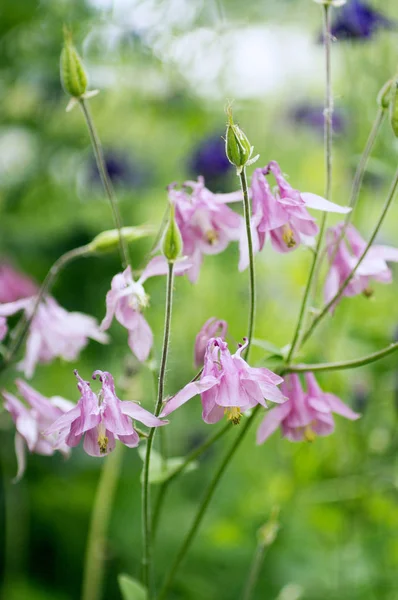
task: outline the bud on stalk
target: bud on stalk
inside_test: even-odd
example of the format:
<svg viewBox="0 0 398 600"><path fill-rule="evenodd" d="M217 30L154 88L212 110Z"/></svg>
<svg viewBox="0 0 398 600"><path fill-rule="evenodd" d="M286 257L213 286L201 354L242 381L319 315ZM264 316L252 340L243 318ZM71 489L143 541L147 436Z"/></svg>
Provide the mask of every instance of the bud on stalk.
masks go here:
<svg viewBox="0 0 398 600"><path fill-rule="evenodd" d="M169 263L173 263L176 259L180 257L182 250L183 244L181 234L178 226L175 219L175 210L174 205L170 203L170 214L169 221L163 236L162 243L162 252L165 257Z"/></svg>
<svg viewBox="0 0 398 600"><path fill-rule="evenodd" d="M380 108L384 110L388 109L390 105L391 94L391 90L393 82L393 80L388 80L383 86L380 90L377 97L377 102Z"/></svg>
<svg viewBox="0 0 398 600"><path fill-rule="evenodd" d="M234 123L232 113L231 107L228 107L227 111L228 119L225 143L226 141L226 155L230 163L234 165L237 169L237 174L239 175L244 167L254 163L259 158L259 154L255 158L251 158L254 149L251 145L247 137L240 127Z"/></svg>
<svg viewBox="0 0 398 600"><path fill-rule="evenodd" d="M83 65L82 61L73 44L71 34L65 27L64 32L64 45L61 53L60 66L61 79L62 85L66 93L70 94L74 98L80 98L86 93L88 81Z"/></svg>

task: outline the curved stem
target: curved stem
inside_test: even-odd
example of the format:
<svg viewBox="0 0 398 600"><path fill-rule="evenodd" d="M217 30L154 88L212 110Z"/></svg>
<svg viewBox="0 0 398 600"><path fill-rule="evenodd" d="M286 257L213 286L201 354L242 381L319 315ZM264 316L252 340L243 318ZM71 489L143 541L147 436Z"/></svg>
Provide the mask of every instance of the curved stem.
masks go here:
<svg viewBox="0 0 398 600"><path fill-rule="evenodd" d="M143 581L148 590L148 600L152 599L152 547L151 530L150 507L150 492L149 475L150 459L156 428L151 428L148 436L144 468L144 475L142 489L142 515L143 537ZM167 282L164 333L162 354L159 374L157 399L155 409L155 415L158 416L161 410L164 394L164 387L168 352L170 337L172 305L174 274L173 263L169 263Z"/></svg>
<svg viewBox="0 0 398 600"><path fill-rule="evenodd" d="M393 353L398 350L398 343L394 343L384 349L360 358L347 361L343 361L332 363L305 364L293 365L284 369L281 373L281 375L294 372L297 373L302 372L329 371L349 369L363 366L378 360Z"/></svg>
<svg viewBox="0 0 398 600"><path fill-rule="evenodd" d="M244 167L239 175L243 197L244 215L248 245L249 265L250 295L249 319L247 336L248 342L244 355L245 360L248 360L250 348L253 336L255 317L256 301L254 257L251 227L251 210L247 182L246 171Z"/></svg>
<svg viewBox="0 0 398 600"><path fill-rule="evenodd" d="M159 600L165 599L168 591L172 583L180 565L189 549L201 523L214 494L220 480L235 453L241 444L257 413L260 405L257 405L253 410L250 416L242 427L238 436L226 454L219 467L212 479L203 497L193 522L183 542L171 568L166 578L159 595Z"/></svg>
<svg viewBox="0 0 398 600"><path fill-rule="evenodd" d="M357 263L349 275L342 284L337 292L334 296L324 307L318 316L314 320L304 335L302 341L302 345L306 342L312 334L316 327L333 306L340 298L355 275L359 267L365 258L375 239L387 214L396 192L398 185L398 168L397 170L390 189L381 214L378 221L368 242L364 251L360 257Z"/></svg>
<svg viewBox="0 0 398 600"><path fill-rule="evenodd" d="M121 468L124 448L123 443L118 443L115 449L109 457L105 458L96 493L95 501L92 513L87 545L84 572L82 594L82 600L99 600L102 596L102 591L104 571L104 563L106 539L113 504L117 485Z"/></svg>
<svg viewBox="0 0 398 600"><path fill-rule="evenodd" d="M10 348L4 361L0 365L0 372L4 371L12 362L25 339L31 324L36 314L40 304L53 285L60 271L77 258L85 256L91 253L91 247L88 245L70 250L57 259L48 272L38 292L31 314L24 324L25 316L21 317L21 329ZM16 326L19 328L19 324Z"/></svg>
<svg viewBox="0 0 398 600"><path fill-rule="evenodd" d="M249 576L245 588L243 595L243 600L250 600L255 589L264 559L266 550L266 546L262 543L258 543L255 551L250 569Z"/></svg>
<svg viewBox="0 0 398 600"><path fill-rule="evenodd" d="M107 169L100 140L97 132L87 103L84 98L80 98L79 103L85 119L89 133L97 166L102 183L110 203L113 215L115 226L119 234L119 243L122 265L125 269L129 264L129 256L126 242L122 234L122 221L116 196Z"/></svg>

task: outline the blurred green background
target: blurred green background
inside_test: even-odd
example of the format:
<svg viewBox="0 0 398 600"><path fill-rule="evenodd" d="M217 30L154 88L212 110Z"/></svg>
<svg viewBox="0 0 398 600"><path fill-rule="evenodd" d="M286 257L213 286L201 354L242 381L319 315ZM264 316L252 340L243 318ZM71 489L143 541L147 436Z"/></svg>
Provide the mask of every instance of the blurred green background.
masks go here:
<svg viewBox="0 0 398 600"><path fill-rule="evenodd" d="M324 166L321 120L324 76L322 45L318 44L321 10L310 0L247 1L223 0L13 0L0 6L0 255L40 282L57 257L112 226L111 213L97 176L86 129L80 111L64 112L68 100L60 87L58 63L64 22L71 26L90 76L91 87L102 91L90 104L112 173L125 224L159 223L165 208L167 185L208 172L208 185L214 191L231 191L239 187L234 171L205 160L209 139L219 157L225 121L225 100L234 100L234 114L261 156L259 164L278 159L294 188L323 194ZM398 599L398 439L396 434L398 389L396 359L392 358L355 371L320 376L321 385L364 414L356 424L338 419L335 435L311 443L293 444L274 434L265 445L257 448L252 430L228 470L196 540L176 580L170 599L207 600L240 598L260 529L276 505L280 507L280 530L266 557L253 600L394 600ZM16 471L11 419L1 413L0 575L4 600L65 600L79 598L89 518L102 463L75 449L70 458L29 456L26 477L16 486L10 482ZM370 39L338 42L333 46L335 112L333 201L347 204L352 178L376 111L375 96L397 67L397 31L380 31ZM192 378L194 337L206 318L214 316L228 320L231 347L244 336L247 322L247 273L237 273L238 247L233 244L220 256L206 256L198 283L194 287L184 278L177 279L167 389L172 394ZM393 341L398 323L396 284L375 286L373 298L344 299L334 317L327 319L299 358L308 362L350 359L376 350ZM283 346L290 342L311 257L303 248L287 256L274 253L268 244L258 259L258 306L256 337ZM127 450L117 491L106 552L105 598L120 598L116 578L121 571L140 576L140 461L136 450ZM158 574L164 574L193 515L201 492L210 479L228 440L223 440L203 456L200 469L177 480L168 495L156 549ZM127 352L126 333L116 322L111 329L112 347L89 343L77 365L58 362L38 368L32 383L42 393L78 400L73 367L87 380L94 369L110 370L120 382ZM116 255L78 260L58 280L52 293L65 308L103 317L105 293L120 265ZM354 223L367 236L383 202L397 163L398 145L386 123L375 146ZM174 415L167 429L169 453L181 456L218 428L202 424L198 397ZM156 278L145 285L152 298L146 316L155 333L155 353L158 357L162 338L164 278ZM155 405L151 373L145 367L135 375L130 397L150 409ZM398 209L394 206L378 240L396 246ZM134 267L141 268L152 240L131 245ZM377 1L371 6L398 20L396 1ZM15 371L2 375L1 387L13 391ZM251 363L265 365L264 351L256 347ZM317 119L304 119L308 106L318 108Z"/></svg>

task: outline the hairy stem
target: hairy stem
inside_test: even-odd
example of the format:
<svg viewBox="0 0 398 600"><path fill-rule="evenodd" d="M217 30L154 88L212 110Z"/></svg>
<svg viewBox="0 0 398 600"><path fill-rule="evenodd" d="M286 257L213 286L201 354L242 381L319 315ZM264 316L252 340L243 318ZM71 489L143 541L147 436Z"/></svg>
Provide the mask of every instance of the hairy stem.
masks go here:
<svg viewBox="0 0 398 600"><path fill-rule="evenodd" d="M250 297L248 333L247 334L248 344L244 353L244 358L248 361L250 348L253 336L255 319L256 301L255 276L255 271L253 247L251 228L251 211L245 167L243 168L239 176L243 195L244 216L245 222L248 246L249 264Z"/></svg>

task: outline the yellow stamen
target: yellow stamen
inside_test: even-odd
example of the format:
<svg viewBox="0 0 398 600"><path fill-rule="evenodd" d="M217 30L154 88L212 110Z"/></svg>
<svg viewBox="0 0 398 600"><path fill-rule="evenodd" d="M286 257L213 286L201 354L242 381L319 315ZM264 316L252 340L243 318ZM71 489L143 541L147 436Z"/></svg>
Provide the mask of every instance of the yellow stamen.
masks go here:
<svg viewBox="0 0 398 600"><path fill-rule="evenodd" d="M304 436L305 440L309 442L313 442L316 438L316 434L315 433L312 429L310 425L307 425L304 429Z"/></svg>
<svg viewBox="0 0 398 600"><path fill-rule="evenodd" d="M225 408L224 413L227 417L227 419L233 423L235 425L239 424L240 422L242 413L239 407L227 407L229 408Z"/></svg>
<svg viewBox="0 0 398 600"><path fill-rule="evenodd" d="M208 242L212 245L216 243L218 241L219 237L217 231L211 229L211 230L206 231L205 235Z"/></svg>
<svg viewBox="0 0 398 600"><path fill-rule="evenodd" d="M101 454L106 454L107 452L108 441L109 441L107 436L103 435L99 435L97 441L100 451Z"/></svg>
<svg viewBox="0 0 398 600"><path fill-rule="evenodd" d="M296 241L292 230L288 225L284 225L283 228L283 232L282 237L288 248L292 248L296 245Z"/></svg>

